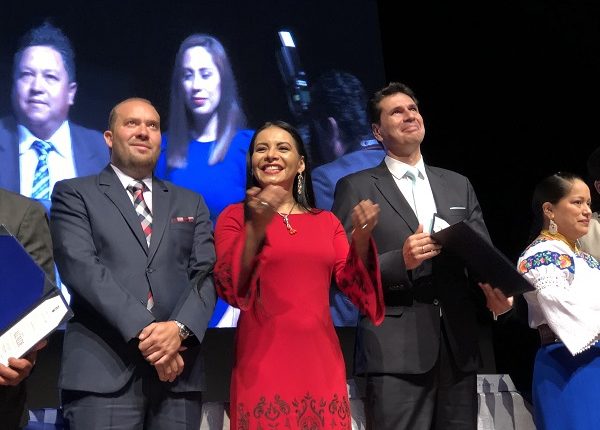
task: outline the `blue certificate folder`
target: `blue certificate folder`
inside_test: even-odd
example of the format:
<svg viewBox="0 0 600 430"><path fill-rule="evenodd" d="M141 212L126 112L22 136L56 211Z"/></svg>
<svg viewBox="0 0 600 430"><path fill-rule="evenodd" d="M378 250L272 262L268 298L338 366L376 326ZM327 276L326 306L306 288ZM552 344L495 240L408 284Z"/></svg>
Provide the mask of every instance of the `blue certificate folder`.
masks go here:
<svg viewBox="0 0 600 430"><path fill-rule="evenodd" d="M0 334L5 332L41 302L51 297L60 296L66 305L61 293L54 283L46 277L45 273L26 251L18 240L8 231L4 225L0 225ZM72 312L69 308L62 322L73 316Z"/></svg>

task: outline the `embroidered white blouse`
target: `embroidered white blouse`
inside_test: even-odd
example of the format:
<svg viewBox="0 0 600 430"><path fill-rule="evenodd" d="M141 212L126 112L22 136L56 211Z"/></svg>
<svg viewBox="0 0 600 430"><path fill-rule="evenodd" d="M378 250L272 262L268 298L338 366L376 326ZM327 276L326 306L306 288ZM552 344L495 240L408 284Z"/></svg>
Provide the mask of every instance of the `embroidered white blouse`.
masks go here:
<svg viewBox="0 0 600 430"><path fill-rule="evenodd" d="M524 297L528 303L530 327L535 328L542 324L548 324L573 355L577 354L587 349L600 339L600 263L593 257L581 251L573 251L565 242L540 236L523 252L518 262L518 270L537 290L525 293Z"/></svg>

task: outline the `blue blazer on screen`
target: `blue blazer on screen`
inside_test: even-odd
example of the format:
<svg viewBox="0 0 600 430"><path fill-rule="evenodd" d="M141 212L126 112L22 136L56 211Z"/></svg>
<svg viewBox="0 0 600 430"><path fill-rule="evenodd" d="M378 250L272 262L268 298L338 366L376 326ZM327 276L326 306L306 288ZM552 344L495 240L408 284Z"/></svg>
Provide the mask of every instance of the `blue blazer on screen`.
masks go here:
<svg viewBox="0 0 600 430"><path fill-rule="evenodd" d="M75 169L77 176L83 176L99 173L109 161L109 151L102 134L98 131L86 128L69 121ZM0 119L0 187L20 194L19 147L19 140L16 120L11 115Z"/></svg>
<svg viewBox="0 0 600 430"><path fill-rule="evenodd" d="M333 161L317 167L311 173L316 206L321 209L331 210L333 204L335 187L339 179L345 176L355 172L376 166L382 161L385 156L385 150L380 145L358 150L348 153Z"/></svg>

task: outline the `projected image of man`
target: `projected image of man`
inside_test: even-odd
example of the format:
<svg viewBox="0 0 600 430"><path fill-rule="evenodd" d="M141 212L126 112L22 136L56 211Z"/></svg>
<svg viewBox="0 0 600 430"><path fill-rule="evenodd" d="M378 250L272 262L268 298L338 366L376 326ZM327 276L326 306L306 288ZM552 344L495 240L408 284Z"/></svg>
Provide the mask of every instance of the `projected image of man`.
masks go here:
<svg viewBox="0 0 600 430"><path fill-rule="evenodd" d="M101 133L75 124L68 120L70 108L74 103L77 90L74 55L70 41L60 29L47 22L32 29L23 36L14 57L12 91L11 95L13 114L0 119L0 164L2 168L0 175L0 186L48 204L54 183L59 180L99 172L108 162L108 152Z"/></svg>

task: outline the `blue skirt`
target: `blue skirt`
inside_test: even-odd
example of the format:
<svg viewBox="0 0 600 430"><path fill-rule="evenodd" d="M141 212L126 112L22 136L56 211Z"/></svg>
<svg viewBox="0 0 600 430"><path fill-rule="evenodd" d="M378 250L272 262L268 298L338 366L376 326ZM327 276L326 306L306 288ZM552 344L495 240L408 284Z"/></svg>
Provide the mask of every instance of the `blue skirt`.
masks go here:
<svg viewBox="0 0 600 430"><path fill-rule="evenodd" d="M600 344L597 343L587 350L573 357L562 342L543 346L538 351L535 359L532 390L534 407L534 414L537 430L583 430L600 429Z"/></svg>

